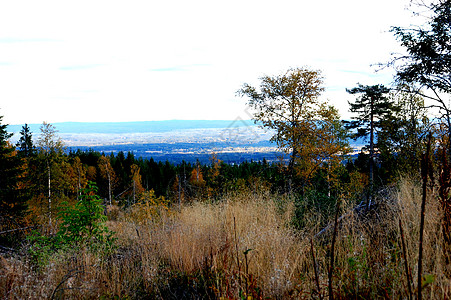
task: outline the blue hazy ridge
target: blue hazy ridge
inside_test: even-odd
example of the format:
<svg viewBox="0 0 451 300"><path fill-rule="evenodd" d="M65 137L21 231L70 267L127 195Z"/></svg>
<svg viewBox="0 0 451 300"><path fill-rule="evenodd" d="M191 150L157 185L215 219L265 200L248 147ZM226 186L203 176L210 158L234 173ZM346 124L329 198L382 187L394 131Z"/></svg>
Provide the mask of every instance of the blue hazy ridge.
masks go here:
<svg viewBox="0 0 451 300"><path fill-rule="evenodd" d="M256 126L252 120L243 120L178 120L156 121L128 122L72 122L52 123L60 133L75 133L79 134L88 133L116 134L158 132L167 132L177 130L199 129L212 128L222 128L235 127ZM8 132L19 133L23 125L8 125ZM39 134L41 124L28 124L31 130L35 134Z"/></svg>

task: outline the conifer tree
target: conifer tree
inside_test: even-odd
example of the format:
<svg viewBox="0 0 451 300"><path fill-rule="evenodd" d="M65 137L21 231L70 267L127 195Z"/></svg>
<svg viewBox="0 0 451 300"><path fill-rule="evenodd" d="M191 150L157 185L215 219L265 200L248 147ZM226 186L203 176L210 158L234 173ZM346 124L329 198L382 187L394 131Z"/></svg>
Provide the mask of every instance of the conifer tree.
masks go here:
<svg viewBox="0 0 451 300"><path fill-rule="evenodd" d="M15 218L22 216L26 209L26 200L20 190L19 183L23 174L22 161L17 155L16 151L9 141L13 134L7 132L7 125L1 123L4 116L0 116L0 217L4 223L3 224L9 223L7 219Z"/></svg>
<svg viewBox="0 0 451 300"><path fill-rule="evenodd" d="M451 0L437 0L435 1L418 1L419 9L421 9L421 13L415 13L419 16L426 12L429 16L426 23L419 26L411 26L406 28L397 26L391 29L397 39L407 52L401 55L395 55L391 64L396 68L396 74L395 78L398 83L406 83L419 85L415 92L428 99L433 100L433 104L428 107L438 109L439 117L447 128L447 135L451 137L451 108L450 104L451 84ZM451 151L451 143L448 150Z"/></svg>
<svg viewBox="0 0 451 300"><path fill-rule="evenodd" d="M387 118L392 112L394 108L386 94L389 93L389 89L382 85L366 86L359 84L357 88L347 89L347 92L353 95L359 94L360 96L356 99L354 103L349 102L350 107L350 111L357 114L353 121L346 122L346 127L351 130L357 130L351 135L355 139L363 137L369 138L369 169L370 193L367 205L370 205L374 184L374 164L375 142L375 134L381 126L381 121Z"/></svg>
<svg viewBox="0 0 451 300"><path fill-rule="evenodd" d="M386 173L382 177L388 179L393 176L415 172L419 172L420 168L421 155L426 151L424 142L433 124L429 120L423 97L411 91L409 86L400 86L396 92L391 92L389 96L394 107L393 113L383 120L381 120L381 128L377 136L377 147L380 157L382 171Z"/></svg>
<svg viewBox="0 0 451 300"><path fill-rule="evenodd" d="M20 132L20 138L16 146L18 149L19 154L23 157L29 157L33 155L35 151L35 149L32 138L32 134L28 125L29 124L25 124Z"/></svg>

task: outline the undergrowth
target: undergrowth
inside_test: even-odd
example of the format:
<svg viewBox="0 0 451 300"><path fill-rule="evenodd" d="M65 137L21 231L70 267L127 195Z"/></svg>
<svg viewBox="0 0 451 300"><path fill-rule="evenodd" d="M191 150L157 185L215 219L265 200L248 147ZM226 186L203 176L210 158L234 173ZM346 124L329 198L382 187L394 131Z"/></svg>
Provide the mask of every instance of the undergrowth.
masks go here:
<svg viewBox="0 0 451 300"><path fill-rule="evenodd" d="M295 199L288 196L273 195L265 192L236 193L212 204L199 201L173 208L164 200L136 205L126 210L109 207L108 231L115 232L115 249L102 257L87 247L69 247L51 252L37 269L33 256L24 251L21 255L0 256L0 296L5 299L43 298L64 299L310 299L328 298L328 272L330 268L332 230L323 230L324 215L319 223L314 209L305 207L301 229L292 227L296 209ZM411 279L417 277L417 269L419 224L418 219L421 200L421 185L413 179L402 179L397 186L380 196L373 211L364 215L354 210L352 205L342 201L334 249L333 282L332 289L335 299L370 299L374 298L401 299L408 298L408 285L405 267L406 260ZM433 299L442 299L451 297L450 278L446 276L440 203L434 193L428 196L426 209L423 252L424 296ZM402 225L406 249L402 247L399 219ZM413 290L418 288L414 282L410 282Z"/></svg>

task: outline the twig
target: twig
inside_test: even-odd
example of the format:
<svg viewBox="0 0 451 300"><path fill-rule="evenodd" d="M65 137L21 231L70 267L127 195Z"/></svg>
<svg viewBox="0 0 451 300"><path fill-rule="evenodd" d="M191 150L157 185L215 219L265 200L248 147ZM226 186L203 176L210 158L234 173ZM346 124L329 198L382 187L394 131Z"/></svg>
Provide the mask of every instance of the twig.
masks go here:
<svg viewBox="0 0 451 300"><path fill-rule="evenodd" d="M248 253L253 249L247 249L247 250L243 252L245 259L245 287L246 297L248 297L248 279L249 275L248 270L248 261L247 257Z"/></svg>
<svg viewBox="0 0 451 300"><path fill-rule="evenodd" d="M0 232L0 234L3 234L16 231L28 229L33 228L39 227L37 226L29 226L27 227L20 228L8 230Z"/></svg>
<svg viewBox="0 0 451 300"><path fill-rule="evenodd" d="M237 234L236 229L236 225L235 216L233 216L234 228L235 245L236 251L236 255L238 270L238 276L239 290L240 295L241 293L241 273L239 257L238 246Z"/></svg>
<svg viewBox="0 0 451 300"><path fill-rule="evenodd" d="M313 243L313 239L310 239L311 249L313 264L314 272L315 276L315 280L317 288L317 292L319 296L320 300L322 300L322 296L320 287L319 282L319 278L317 270L317 266L314 252Z"/></svg>
<svg viewBox="0 0 451 300"><path fill-rule="evenodd" d="M0 245L0 252L7 252L5 253L11 252L13 252L17 251L15 249L3 246Z"/></svg>
<svg viewBox="0 0 451 300"><path fill-rule="evenodd" d="M77 270L73 270L69 271L69 274L66 274L61 281L56 287L53 291L53 292L50 299L55 299L56 294L58 291L62 291L66 289L71 289L69 288L60 288L66 281L80 273L83 273L83 271ZM73 273L71 272L74 271Z"/></svg>
<svg viewBox="0 0 451 300"><path fill-rule="evenodd" d="M401 219L399 219L399 225L401 237L402 246L403 250L404 262L406 273L407 280L408 294L408 299L411 300L413 299L413 297L411 285L411 276L408 265L407 249L405 243L404 234Z"/></svg>
<svg viewBox="0 0 451 300"><path fill-rule="evenodd" d="M331 250L331 258L328 277L329 277L329 299L333 300L333 285L332 281L334 266L334 250L336 238L338 227L338 216L339 212L340 202L337 202L336 209L334 225L334 231L332 239Z"/></svg>

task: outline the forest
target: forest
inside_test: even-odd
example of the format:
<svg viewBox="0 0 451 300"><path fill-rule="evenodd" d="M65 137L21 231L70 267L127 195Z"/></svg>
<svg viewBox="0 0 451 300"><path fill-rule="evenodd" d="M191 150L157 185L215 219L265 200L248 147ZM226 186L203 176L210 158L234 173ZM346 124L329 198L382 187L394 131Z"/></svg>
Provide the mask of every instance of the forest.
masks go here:
<svg viewBox="0 0 451 300"><path fill-rule="evenodd" d="M5 299L305 299L446 299L451 297L451 108L448 104L451 91L451 1L441 0L421 8L429 10L431 16L422 28L392 27L392 33L407 53L392 58L385 67L396 70L392 86L358 84L346 90L354 100L349 102L349 109L356 117L350 121L342 121L337 109L321 96L325 89L321 71L306 67L292 68L279 75L261 77L259 87L244 83L237 92L252 109L254 121L275 133L271 140L281 150L280 162L246 161L235 164L224 163L212 152L208 162L184 162L178 164L134 156L133 152L103 153L92 150L67 151L56 127L44 121L39 132L31 132L27 124L23 125L17 145L10 142L11 136L0 116L0 298ZM365 138L367 145L356 155L351 155L350 139Z"/></svg>

